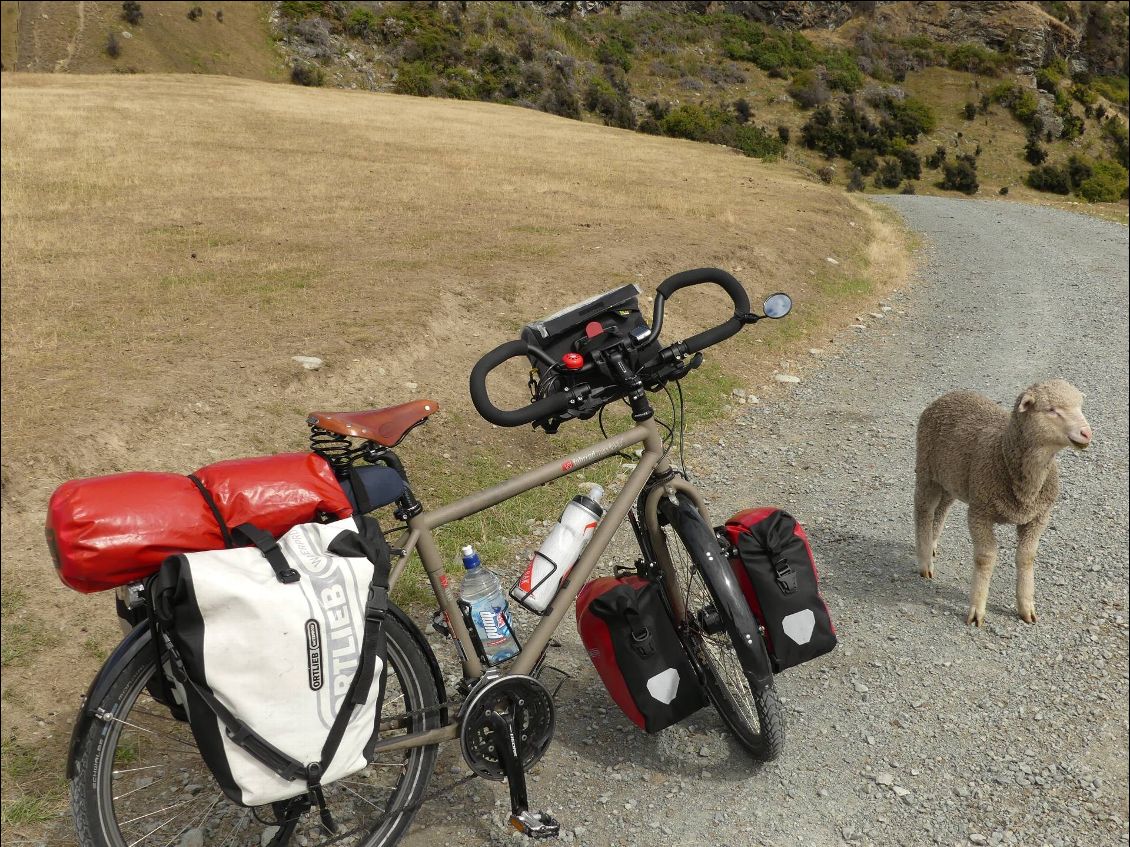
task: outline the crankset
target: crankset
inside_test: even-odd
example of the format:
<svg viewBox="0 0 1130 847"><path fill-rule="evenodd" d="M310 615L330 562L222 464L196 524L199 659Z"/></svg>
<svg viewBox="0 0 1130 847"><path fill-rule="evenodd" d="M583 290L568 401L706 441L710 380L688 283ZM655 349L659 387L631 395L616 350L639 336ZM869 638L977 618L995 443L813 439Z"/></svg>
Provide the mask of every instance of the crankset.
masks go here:
<svg viewBox="0 0 1130 847"><path fill-rule="evenodd" d="M460 712L460 742L464 759L473 772L492 781L506 780L509 787L512 811L510 822L515 829L532 838L555 838L559 831L559 823L548 814L529 810L525 774L544 754L552 739L555 723L555 715L552 696L536 678L522 675L502 675L497 672L488 672L469 694Z"/></svg>

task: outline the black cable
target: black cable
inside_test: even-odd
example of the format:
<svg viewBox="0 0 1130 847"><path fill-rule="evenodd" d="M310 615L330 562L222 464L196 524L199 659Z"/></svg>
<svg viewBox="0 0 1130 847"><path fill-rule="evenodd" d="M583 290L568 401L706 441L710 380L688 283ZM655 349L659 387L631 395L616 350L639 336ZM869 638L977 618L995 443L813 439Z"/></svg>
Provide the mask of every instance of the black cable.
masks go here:
<svg viewBox="0 0 1130 847"><path fill-rule="evenodd" d="M679 456L681 469L685 478L690 480L689 473L686 466L685 457L685 411L684 396L680 380L675 380L677 391L679 398L679 413L678 417L679 431Z"/></svg>

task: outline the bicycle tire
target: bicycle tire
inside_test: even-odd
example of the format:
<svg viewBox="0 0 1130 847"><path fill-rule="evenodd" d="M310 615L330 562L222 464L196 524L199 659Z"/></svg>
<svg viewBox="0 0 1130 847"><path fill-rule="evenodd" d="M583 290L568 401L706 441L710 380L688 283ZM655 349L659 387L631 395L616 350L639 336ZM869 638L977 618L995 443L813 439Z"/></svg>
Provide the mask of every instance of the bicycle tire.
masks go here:
<svg viewBox="0 0 1130 847"><path fill-rule="evenodd" d="M80 847L148 847L180 842L188 830L199 830L204 844L262 843L264 831L276 822L269 806L254 810L231 803L223 795L199 755L187 723L179 721L151 697L146 687L156 670L153 651L144 648L114 671L114 678L101 702L92 704L95 714L80 744L70 789L72 811ZM316 810L305 816L292 843L348 845L352 847L392 847L407 833L435 767L438 744L385 754L402 760L399 765L378 759L364 771L325 786L326 801L338 820L339 833L332 836L320 829ZM439 726L439 699L435 681L423 649L398 615L389 615L385 622L388 670L383 715L407 714L406 726L394 732L415 732ZM399 776L382 804L376 794L370 799L349 785L378 788L369 780L399 766ZM355 795L376 810L364 809L370 824L356 823L358 802L348 795ZM152 788L169 779L167 789ZM182 810L171 818L165 813L178 808ZM381 820L380 816L392 808L393 814ZM176 745L163 750L161 744Z"/></svg>
<svg viewBox="0 0 1130 847"><path fill-rule="evenodd" d="M724 562L725 558L708 523L685 495L677 493L678 506L662 501L660 507L669 525L660 530L672 563L682 584L670 587L683 593L687 617L686 621L677 621L693 660L702 671L705 691L724 722L741 745L758 760L769 761L778 757L784 748L786 728L784 711L771 676L765 684L753 684L760 670L743 652L733 649L734 642L756 645L753 649L765 651L764 639L752 616L743 622L725 614L721 594L722 588L713 584L707 561ZM721 619L725 632L706 633L696 615L711 605ZM700 580L703 591L696 593L696 580ZM767 655L762 666L768 666Z"/></svg>

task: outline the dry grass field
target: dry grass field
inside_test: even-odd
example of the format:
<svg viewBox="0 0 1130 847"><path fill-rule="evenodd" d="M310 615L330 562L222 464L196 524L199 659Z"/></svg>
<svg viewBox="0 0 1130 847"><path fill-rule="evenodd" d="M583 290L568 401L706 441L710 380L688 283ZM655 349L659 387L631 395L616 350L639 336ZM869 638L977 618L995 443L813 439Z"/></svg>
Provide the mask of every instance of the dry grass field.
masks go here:
<svg viewBox="0 0 1130 847"><path fill-rule="evenodd" d="M110 596L78 596L57 583L42 541L43 509L52 490L65 479L135 469L186 471L222 458L303 448L308 409L378 407L430 395L444 408L401 451L426 503L453 497L545 459L546 451L595 432L595 423L578 424L552 442L527 430L498 431L475 416L465 381L474 359L536 317L619 283L638 282L647 293L670 272L715 264L743 278L754 297L784 288L797 299L795 316L746 333L710 357L715 364L687 380L699 418L718 413L734 385L767 394L772 371L813 337L873 300L907 268L899 232L867 207L784 166L767 166L723 148L644 136L502 106L301 88L206 76L4 75L2 88L3 456L3 784L5 841L53 827L63 809L62 749L79 696L118 637ZM569 494L558 490L498 516L464 522L460 537L489 542L520 536L529 517L551 518ZM678 338L723 316L723 298L698 291L673 298L665 334ZM326 367L309 373L291 360L297 354L322 356ZM520 401L525 375L516 371L509 399Z"/></svg>

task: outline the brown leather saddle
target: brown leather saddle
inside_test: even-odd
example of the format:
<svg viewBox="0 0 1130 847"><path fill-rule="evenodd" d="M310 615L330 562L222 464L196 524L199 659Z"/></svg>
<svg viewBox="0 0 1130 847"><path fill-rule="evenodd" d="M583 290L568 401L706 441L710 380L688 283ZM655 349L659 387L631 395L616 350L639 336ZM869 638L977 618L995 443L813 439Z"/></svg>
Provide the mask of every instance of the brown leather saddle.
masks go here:
<svg viewBox="0 0 1130 847"><path fill-rule="evenodd" d="M308 425L338 434L365 439L387 447L393 447L400 443L409 431L424 423L430 415L439 410L438 402L428 399L424 399L381 409L350 412L311 412L307 419Z"/></svg>

